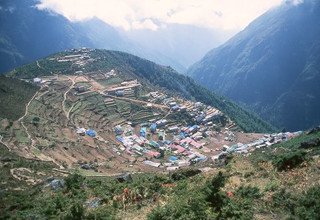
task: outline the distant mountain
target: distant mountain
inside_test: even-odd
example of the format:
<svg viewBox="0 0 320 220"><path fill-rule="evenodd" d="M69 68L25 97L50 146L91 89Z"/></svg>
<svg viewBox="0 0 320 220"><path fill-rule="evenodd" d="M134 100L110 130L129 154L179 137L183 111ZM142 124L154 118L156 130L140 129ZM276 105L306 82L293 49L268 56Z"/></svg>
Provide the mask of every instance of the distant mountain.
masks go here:
<svg viewBox="0 0 320 220"><path fill-rule="evenodd" d="M188 67L193 64L204 56L209 50L208 48L212 48L222 44L225 38L231 37L234 32L230 32L224 31L223 33L219 30L203 28L190 25L173 24L169 24L165 27L160 27L157 31L147 30L133 30L123 33L132 41L142 45L147 49L151 51L157 51L166 56L173 58L184 67Z"/></svg>
<svg viewBox="0 0 320 220"><path fill-rule="evenodd" d="M87 47L103 46L106 48L121 49L125 42L119 35L116 30L104 23L100 22L95 19L86 22L72 23L65 18L56 14L41 11L35 8L38 1L34 0L30 1L5 1L1 3L0 18L1 18L0 27L0 72L6 71L18 65L30 62L34 60L52 53L70 48L86 46Z"/></svg>
<svg viewBox="0 0 320 220"><path fill-rule="evenodd" d="M229 97L255 111L275 125L291 130L304 129L320 124L320 12L320 1L306 0L298 5L295 1L287 1L282 5L269 11L254 21L245 29L223 45L211 51L201 60L188 70L188 74L206 87Z"/></svg>
<svg viewBox="0 0 320 220"><path fill-rule="evenodd" d="M110 49L130 52L150 59L166 65L170 65L180 71L187 70L184 66L175 61L172 57L167 56L155 51L148 50L141 45L128 39L116 29L102 21L96 18L85 21L77 22L71 22L62 16L45 10L38 10L35 6L39 0L22 1L12 0L5 0L0 2L0 73L7 71L19 65L27 63L56 52L72 48L84 47Z"/></svg>
<svg viewBox="0 0 320 220"><path fill-rule="evenodd" d="M255 115L249 112L244 110L233 102L229 101L224 98L217 95L202 87L189 77L180 74L170 67L162 66L152 62L127 53L115 51L101 50L92 50L90 53L90 57L96 61L93 62L80 67L71 64L73 62L57 62L54 58L58 56L74 54L71 52L65 52L52 55L48 57L26 65L17 68L6 75L13 77L28 79L35 77L57 74L71 74L81 70L89 73L96 71L110 71L111 69L115 69L133 78L138 78L139 80L152 87L160 87L165 89L172 93L178 94L188 99L196 100L215 107L222 111L227 115L243 130L247 132L271 132L276 130L271 125L265 122Z"/></svg>
<svg viewBox="0 0 320 220"><path fill-rule="evenodd" d="M128 52L164 65L170 66L180 72L185 72L190 65L201 58L210 48L216 46L233 33L226 33L216 30L210 30L203 28L198 28L193 26L173 24L166 27L161 27L157 31L145 30L137 30L125 31L112 27L101 20L97 18L76 22L71 22L63 16L48 10L38 10L36 6L40 0L17 1L19 0L2 0L0 4L0 73L7 71L15 67L35 60L56 52L72 48L86 47L95 48L116 50Z"/></svg>

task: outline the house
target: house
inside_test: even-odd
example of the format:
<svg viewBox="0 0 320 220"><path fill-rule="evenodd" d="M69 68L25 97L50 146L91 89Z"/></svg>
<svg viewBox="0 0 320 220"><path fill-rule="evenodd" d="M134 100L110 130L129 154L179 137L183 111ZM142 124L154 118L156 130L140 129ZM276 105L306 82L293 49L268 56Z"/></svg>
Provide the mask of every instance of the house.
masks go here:
<svg viewBox="0 0 320 220"><path fill-rule="evenodd" d="M161 156L162 155L158 152L154 151L148 151L147 154L148 155L155 158L160 158Z"/></svg>
<svg viewBox="0 0 320 220"><path fill-rule="evenodd" d="M160 146L158 143L152 140L149 142L149 144L150 146L155 148L159 148Z"/></svg>
<svg viewBox="0 0 320 220"><path fill-rule="evenodd" d="M117 135L119 135L123 134L123 130L121 126L119 125L117 125L114 130Z"/></svg>
<svg viewBox="0 0 320 220"><path fill-rule="evenodd" d="M145 149L140 146L136 144L134 144L132 148L133 149L139 152L143 152L144 150Z"/></svg>
<svg viewBox="0 0 320 220"><path fill-rule="evenodd" d="M143 162L145 163L143 164L149 165L155 167L159 167L162 165L159 163L153 162L149 160L147 160Z"/></svg>
<svg viewBox="0 0 320 220"><path fill-rule="evenodd" d="M79 93L85 92L86 91L86 87L82 86L79 86L75 87L75 90Z"/></svg>
<svg viewBox="0 0 320 220"><path fill-rule="evenodd" d="M171 145L171 148L177 151L177 153L181 154L185 152L187 150L185 148L179 145Z"/></svg>
<svg viewBox="0 0 320 220"><path fill-rule="evenodd" d="M116 92L115 90L115 95L119 97L124 96L124 90L117 90Z"/></svg>
<svg viewBox="0 0 320 220"><path fill-rule="evenodd" d="M150 127L151 134L152 132L154 134L155 133L157 128L157 124L156 123L152 123Z"/></svg>
<svg viewBox="0 0 320 220"><path fill-rule="evenodd" d="M204 144L203 143L195 142L197 141L193 141L189 143L191 144L190 145L198 149L202 148Z"/></svg>
<svg viewBox="0 0 320 220"><path fill-rule="evenodd" d="M96 137L96 132L92 129L90 129L86 131L86 134L91 137Z"/></svg>
<svg viewBox="0 0 320 220"><path fill-rule="evenodd" d="M177 105L173 106L171 108L172 111L178 111L179 110L179 106Z"/></svg>
<svg viewBox="0 0 320 220"><path fill-rule="evenodd" d="M185 160L180 160L175 163L180 167L187 166L191 165L190 164L190 162Z"/></svg>
<svg viewBox="0 0 320 220"><path fill-rule="evenodd" d="M78 128L76 132L78 134L84 136L86 133L86 129L84 128Z"/></svg>
<svg viewBox="0 0 320 220"><path fill-rule="evenodd" d="M174 156L170 156L168 160L171 162L174 162L178 160L178 158Z"/></svg>
<svg viewBox="0 0 320 220"><path fill-rule="evenodd" d="M34 77L33 82L37 84L41 84L42 83L42 79L40 78L35 78Z"/></svg>
<svg viewBox="0 0 320 220"><path fill-rule="evenodd" d="M170 132L175 132L179 130L179 127L177 126L171 126L173 127L169 127L168 130Z"/></svg>
<svg viewBox="0 0 320 220"><path fill-rule="evenodd" d="M159 127L164 126L167 122L167 120L165 119L160 119L162 120L158 120L156 123L157 126Z"/></svg>
<svg viewBox="0 0 320 220"><path fill-rule="evenodd" d="M146 127L142 127L140 130L140 136L144 137L145 139L146 135L147 131L146 132Z"/></svg>

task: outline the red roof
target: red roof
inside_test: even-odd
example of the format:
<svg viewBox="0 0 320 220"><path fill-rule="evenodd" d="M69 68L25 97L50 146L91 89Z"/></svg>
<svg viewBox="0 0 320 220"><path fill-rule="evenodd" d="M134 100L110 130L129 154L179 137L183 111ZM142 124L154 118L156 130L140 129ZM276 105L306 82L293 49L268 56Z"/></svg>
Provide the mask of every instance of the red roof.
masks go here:
<svg viewBox="0 0 320 220"><path fill-rule="evenodd" d="M189 143L191 144L191 145L197 148L201 148L204 144L203 143L199 143L195 141L193 141Z"/></svg>
<svg viewBox="0 0 320 220"><path fill-rule="evenodd" d="M186 149L179 145L171 145L172 150L173 149L175 149L179 152L177 153L184 153L182 152L186 151Z"/></svg>
<svg viewBox="0 0 320 220"><path fill-rule="evenodd" d="M155 151L148 151L147 154L154 157L159 157L160 155L160 153Z"/></svg>

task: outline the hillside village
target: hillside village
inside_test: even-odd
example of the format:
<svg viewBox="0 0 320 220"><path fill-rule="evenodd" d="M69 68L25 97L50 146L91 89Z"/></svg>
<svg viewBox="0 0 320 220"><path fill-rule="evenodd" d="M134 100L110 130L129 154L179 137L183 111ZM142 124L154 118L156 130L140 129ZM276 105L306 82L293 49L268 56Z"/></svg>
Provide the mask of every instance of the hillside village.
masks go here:
<svg viewBox="0 0 320 220"><path fill-rule="evenodd" d="M16 139L4 139L11 147L14 143L18 145L17 150L29 156L53 161L62 167L69 168L79 167L85 170L94 170L100 172L108 172L108 166L116 167L115 172L151 170L156 171L170 171L189 166L212 167L229 153L249 154L253 149L267 147L298 135L300 133L282 133L270 135L258 134L246 134L240 131L236 124L220 111L215 108L196 101L187 100L174 94L170 94L165 90L151 86L145 81L116 69L111 69L107 71L88 71L86 66L93 63L102 58L90 56L92 50L84 48L73 50L66 55L60 55L48 59L49 65L67 63L75 68L73 74L46 76L30 79L26 79L41 87L39 91L30 102L25 116L21 119L22 127L17 124L15 130L11 131ZM37 62L39 69L43 63ZM31 142L31 147L26 146ZM59 147L63 153L59 152Z"/></svg>

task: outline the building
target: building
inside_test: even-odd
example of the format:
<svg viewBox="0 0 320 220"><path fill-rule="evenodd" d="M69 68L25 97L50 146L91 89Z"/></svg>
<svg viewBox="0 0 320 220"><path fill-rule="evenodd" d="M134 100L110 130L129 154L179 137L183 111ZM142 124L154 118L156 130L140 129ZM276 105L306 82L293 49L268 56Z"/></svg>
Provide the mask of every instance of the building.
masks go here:
<svg viewBox="0 0 320 220"><path fill-rule="evenodd" d="M82 136L84 136L86 133L86 129L84 128L78 128L76 132L78 134Z"/></svg>
<svg viewBox="0 0 320 220"><path fill-rule="evenodd" d="M79 86L75 87L75 90L79 93L85 92L86 91L86 87L84 86Z"/></svg>
<svg viewBox="0 0 320 220"><path fill-rule="evenodd" d="M33 81L35 84L41 84L42 83L42 79L40 78L34 78Z"/></svg>

